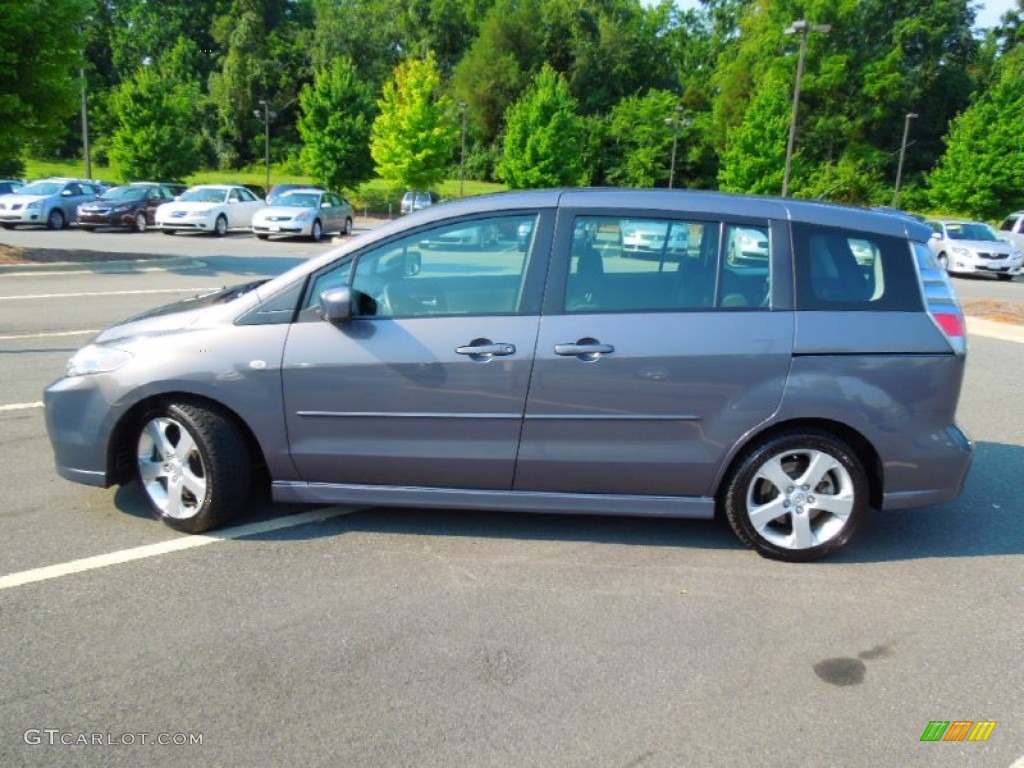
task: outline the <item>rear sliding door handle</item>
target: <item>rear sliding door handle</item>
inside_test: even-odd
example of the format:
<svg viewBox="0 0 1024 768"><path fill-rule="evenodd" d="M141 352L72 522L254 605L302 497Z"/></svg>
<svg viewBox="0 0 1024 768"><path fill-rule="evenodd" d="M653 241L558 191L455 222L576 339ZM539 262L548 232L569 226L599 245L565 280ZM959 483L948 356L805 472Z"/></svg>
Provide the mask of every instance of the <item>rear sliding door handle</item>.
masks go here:
<svg viewBox="0 0 1024 768"><path fill-rule="evenodd" d="M585 338L573 343L556 344L554 348L555 354L561 356L573 356L588 362L598 360L600 356L613 353L615 348L609 344L604 344L595 339Z"/></svg>

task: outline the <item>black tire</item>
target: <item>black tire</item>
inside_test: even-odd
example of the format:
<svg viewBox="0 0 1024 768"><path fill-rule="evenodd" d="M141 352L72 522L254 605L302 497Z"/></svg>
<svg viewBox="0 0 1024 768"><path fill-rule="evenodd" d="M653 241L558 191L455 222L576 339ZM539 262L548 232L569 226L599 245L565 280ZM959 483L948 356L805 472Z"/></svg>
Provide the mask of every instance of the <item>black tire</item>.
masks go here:
<svg viewBox="0 0 1024 768"><path fill-rule="evenodd" d="M257 233L257 238L261 240L266 240L270 239L268 234L263 234Z"/></svg>
<svg viewBox="0 0 1024 768"><path fill-rule="evenodd" d="M145 211L140 211L136 213L134 220L134 231L141 233L146 231L148 227L148 223Z"/></svg>
<svg viewBox="0 0 1024 768"><path fill-rule="evenodd" d="M2 227L7 230L11 230L15 229L16 224L7 223L3 223Z"/></svg>
<svg viewBox="0 0 1024 768"><path fill-rule="evenodd" d="M865 517L868 505L869 485L864 467L854 451L842 440L823 432L808 430L786 433L764 441L746 452L727 481L722 503L726 519L740 540L767 558L793 562L805 562L823 557L841 548L850 540ZM762 515L751 514L761 509Z"/></svg>
<svg viewBox="0 0 1024 768"><path fill-rule="evenodd" d="M86 232L95 232L96 228L97 227L91 226L82 226L80 225L79 229Z"/></svg>
<svg viewBox="0 0 1024 768"><path fill-rule="evenodd" d="M175 235L176 231L171 229L162 229L163 234L171 236Z"/></svg>
<svg viewBox="0 0 1024 768"><path fill-rule="evenodd" d="M1014 275L1006 274L998 274L997 276L999 280L1004 281L1011 281L1014 279Z"/></svg>
<svg viewBox="0 0 1024 768"><path fill-rule="evenodd" d="M245 502L251 487L250 461L245 441L234 423L218 411L202 406L182 402L163 404L146 413L135 432L136 480L154 515L171 528L186 533L201 533L230 519Z"/></svg>
<svg viewBox="0 0 1024 768"><path fill-rule="evenodd" d="M344 224L343 235L347 236L351 236L353 232L353 221L351 217L347 217Z"/></svg>
<svg viewBox="0 0 1024 768"><path fill-rule="evenodd" d="M228 223L226 217L219 214L215 222L214 234L218 237L222 237L226 235L228 230Z"/></svg>
<svg viewBox="0 0 1024 768"><path fill-rule="evenodd" d="M63 212L60 208L55 208L50 211L47 217L46 225L49 230L59 230L63 229L66 223L65 217Z"/></svg>
<svg viewBox="0 0 1024 768"><path fill-rule="evenodd" d="M948 259L947 254L943 252L938 255L937 259L940 266L945 271L949 272L948 263Z"/></svg>
<svg viewBox="0 0 1024 768"><path fill-rule="evenodd" d="M319 219L315 219L311 227L310 239L314 242L320 243L323 238L323 227L321 222Z"/></svg>

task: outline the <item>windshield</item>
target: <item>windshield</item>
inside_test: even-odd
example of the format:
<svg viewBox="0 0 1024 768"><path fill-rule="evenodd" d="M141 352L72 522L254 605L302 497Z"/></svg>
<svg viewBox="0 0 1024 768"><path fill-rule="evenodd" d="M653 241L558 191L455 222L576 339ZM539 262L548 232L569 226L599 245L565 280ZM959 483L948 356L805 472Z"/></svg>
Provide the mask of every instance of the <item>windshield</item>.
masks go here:
<svg viewBox="0 0 1024 768"><path fill-rule="evenodd" d="M180 196L179 200L186 202L221 203L225 202L228 192L226 189L215 188L211 187L197 187L187 191Z"/></svg>
<svg viewBox="0 0 1024 768"><path fill-rule="evenodd" d="M290 192L283 195L278 199L276 204L280 206L291 207L314 208L319 206L319 195L314 193L300 193Z"/></svg>
<svg viewBox="0 0 1024 768"><path fill-rule="evenodd" d="M120 201L131 201L140 200L145 198L148 190L145 188L125 186L119 186L106 191L102 196L103 200Z"/></svg>
<svg viewBox="0 0 1024 768"><path fill-rule="evenodd" d="M994 230L987 224L976 222L969 222L965 223L947 223L946 226L947 233L949 238L955 240L992 241L998 241L999 239Z"/></svg>
<svg viewBox="0 0 1024 768"><path fill-rule="evenodd" d="M62 188L62 184L41 182L35 183L22 187L19 191L20 194L31 195L46 196L56 194L60 192Z"/></svg>

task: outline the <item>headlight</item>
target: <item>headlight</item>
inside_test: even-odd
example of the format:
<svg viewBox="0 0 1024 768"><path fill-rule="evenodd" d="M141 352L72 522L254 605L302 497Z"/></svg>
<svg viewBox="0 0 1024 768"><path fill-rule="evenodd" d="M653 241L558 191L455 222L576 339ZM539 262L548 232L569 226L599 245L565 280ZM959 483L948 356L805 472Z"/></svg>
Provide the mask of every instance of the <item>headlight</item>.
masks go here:
<svg viewBox="0 0 1024 768"><path fill-rule="evenodd" d="M39 210L42 206L42 201L36 201L28 203L26 207L29 210Z"/></svg>
<svg viewBox="0 0 1024 768"><path fill-rule="evenodd" d="M123 366L132 359L132 354L118 348L95 345L89 345L79 350L67 363L64 376L72 377L113 371Z"/></svg>
<svg viewBox="0 0 1024 768"><path fill-rule="evenodd" d="M307 221L312 217L312 213L308 211L302 211L293 218L297 221Z"/></svg>
<svg viewBox="0 0 1024 768"><path fill-rule="evenodd" d="M962 247L954 246L950 248L951 252L961 255L969 255L970 252L969 249Z"/></svg>
<svg viewBox="0 0 1024 768"><path fill-rule="evenodd" d="M113 206L110 210L111 213L121 213L126 212L130 210L132 206L128 204Z"/></svg>

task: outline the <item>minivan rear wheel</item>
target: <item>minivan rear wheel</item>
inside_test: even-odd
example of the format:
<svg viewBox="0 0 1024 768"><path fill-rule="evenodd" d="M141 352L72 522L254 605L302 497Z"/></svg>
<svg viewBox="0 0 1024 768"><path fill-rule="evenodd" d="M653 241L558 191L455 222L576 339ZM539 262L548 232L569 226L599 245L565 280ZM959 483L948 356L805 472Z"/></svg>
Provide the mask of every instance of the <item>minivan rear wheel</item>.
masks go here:
<svg viewBox="0 0 1024 768"><path fill-rule="evenodd" d="M802 562L821 558L839 549L850 540L866 514L869 492L867 476L860 459L844 441L825 433L810 430L783 434L762 442L747 453L729 478L724 499L724 512L734 532L746 544L765 557L792 562Z"/></svg>
<svg viewBox="0 0 1024 768"><path fill-rule="evenodd" d="M212 409L187 403L169 403L154 408L141 420L136 439L136 474L140 487L156 517L173 529L187 533L199 533L226 521L234 515L247 497L251 482L249 458L245 442L237 427L224 415Z"/></svg>

